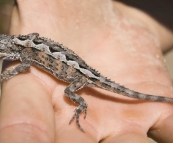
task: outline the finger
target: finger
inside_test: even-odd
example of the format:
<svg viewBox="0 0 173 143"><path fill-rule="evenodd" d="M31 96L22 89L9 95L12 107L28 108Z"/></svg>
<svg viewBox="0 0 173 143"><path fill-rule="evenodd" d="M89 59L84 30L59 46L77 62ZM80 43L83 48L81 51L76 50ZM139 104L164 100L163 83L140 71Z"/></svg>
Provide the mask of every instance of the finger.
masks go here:
<svg viewBox="0 0 173 143"><path fill-rule="evenodd" d="M147 138L146 134L144 134L136 132L130 132L128 133L129 132L122 134L124 135L120 135L117 137L118 136L110 137L108 138L103 141L103 143L150 143L149 139Z"/></svg>
<svg viewBox="0 0 173 143"><path fill-rule="evenodd" d="M163 120L158 122L156 127L149 132L149 136L156 140L157 141L163 143L169 143L173 142L173 135L172 137L173 129L173 114L167 117Z"/></svg>
<svg viewBox="0 0 173 143"><path fill-rule="evenodd" d="M49 94L45 87L44 87L34 75L28 73L26 74L21 74L5 82L2 89L2 94L0 108L0 142L6 143L7 142L19 143L20 142L31 143L40 142L51 143L54 137L54 113L52 107L51 97L47 95Z"/></svg>

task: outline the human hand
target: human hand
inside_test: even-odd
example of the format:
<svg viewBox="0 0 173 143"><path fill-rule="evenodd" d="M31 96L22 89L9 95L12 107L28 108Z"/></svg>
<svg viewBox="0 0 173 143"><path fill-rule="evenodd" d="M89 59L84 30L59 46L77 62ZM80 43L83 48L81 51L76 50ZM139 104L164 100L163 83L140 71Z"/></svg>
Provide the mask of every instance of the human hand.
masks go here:
<svg viewBox="0 0 173 143"><path fill-rule="evenodd" d="M104 75L121 84L129 88L140 92L162 96L172 97L172 84L165 68L162 55L161 50L171 44L169 39L173 35L161 25L143 13L113 1L88 1L50 0L46 0L24 1L18 0L18 9L16 6L13 11L11 27L11 34L26 34L34 32L38 32L42 36L49 37L63 44L71 49L86 61L89 65L98 70ZM173 105L165 103L159 103L130 99L123 96L98 89L85 88L78 93L85 99L88 104L88 112L87 117L84 121L82 114L80 117L80 122L86 133L82 133L77 127L74 121L70 126L68 123L72 116L76 105L71 103L64 95L64 90L67 84L56 79L50 75L32 66L29 71L12 78L3 84L0 113L0 142L4 143L9 142L17 143L21 142L30 143L39 142L43 143L76 142L89 142L93 143L101 141L105 143L117 142L118 143L133 142L148 143L147 133L152 137L159 141L168 143L173 141L172 132Z"/></svg>

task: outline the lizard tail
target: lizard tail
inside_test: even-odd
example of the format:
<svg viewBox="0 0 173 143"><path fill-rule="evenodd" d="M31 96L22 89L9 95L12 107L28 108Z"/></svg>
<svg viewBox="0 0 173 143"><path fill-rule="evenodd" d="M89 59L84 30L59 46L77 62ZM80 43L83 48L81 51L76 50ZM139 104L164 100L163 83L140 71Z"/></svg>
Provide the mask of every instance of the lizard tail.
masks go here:
<svg viewBox="0 0 173 143"><path fill-rule="evenodd" d="M147 94L142 93L134 91L123 86L108 79L103 77L102 77L98 80L94 80L93 82L95 87L96 87L119 94L132 98L134 98L142 100L156 101L160 102L164 102L173 103L173 98L166 97L153 95Z"/></svg>

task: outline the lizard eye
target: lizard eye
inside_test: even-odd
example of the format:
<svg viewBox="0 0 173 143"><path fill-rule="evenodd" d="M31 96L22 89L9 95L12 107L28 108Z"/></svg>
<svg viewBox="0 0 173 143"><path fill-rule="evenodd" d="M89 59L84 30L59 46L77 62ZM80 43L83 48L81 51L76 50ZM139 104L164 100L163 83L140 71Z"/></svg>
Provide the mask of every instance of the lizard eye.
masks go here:
<svg viewBox="0 0 173 143"><path fill-rule="evenodd" d="M33 41L35 44L39 44L43 43L43 39L36 39L38 38L34 39Z"/></svg>
<svg viewBox="0 0 173 143"><path fill-rule="evenodd" d="M18 39L23 41L26 40L27 40L27 36L22 35L18 37Z"/></svg>

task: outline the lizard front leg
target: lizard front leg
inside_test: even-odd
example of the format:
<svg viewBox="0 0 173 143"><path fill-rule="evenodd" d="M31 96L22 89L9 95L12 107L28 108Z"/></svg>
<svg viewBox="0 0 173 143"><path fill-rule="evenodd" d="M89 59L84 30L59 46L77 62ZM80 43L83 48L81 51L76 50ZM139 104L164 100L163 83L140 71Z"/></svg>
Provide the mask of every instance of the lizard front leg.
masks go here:
<svg viewBox="0 0 173 143"><path fill-rule="evenodd" d="M82 132L84 132L84 131L79 122L79 116L83 111L84 113L84 119L86 118L87 110L87 104L84 99L80 96L74 93L75 92L83 87L84 87L87 82L87 81L86 77L79 77L75 79L65 90L66 91L64 91L68 98L79 105L75 110L75 113L71 119L69 123L70 124L76 117L76 123Z"/></svg>
<svg viewBox="0 0 173 143"><path fill-rule="evenodd" d="M30 67L31 66L31 62L29 61L25 62L21 62L23 63L15 67L11 70L8 69L3 72L0 76L0 84L1 84L6 80L7 80L12 77L22 72L23 72L27 71Z"/></svg>

